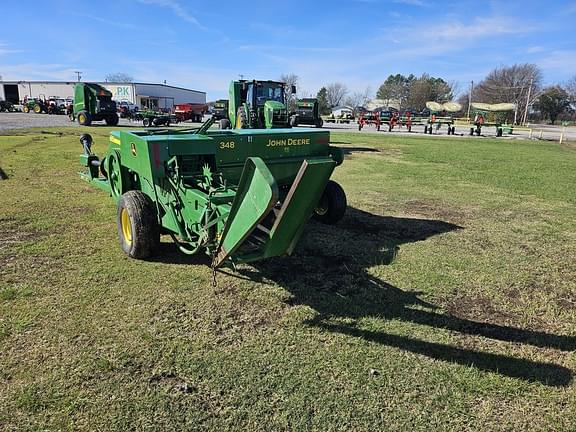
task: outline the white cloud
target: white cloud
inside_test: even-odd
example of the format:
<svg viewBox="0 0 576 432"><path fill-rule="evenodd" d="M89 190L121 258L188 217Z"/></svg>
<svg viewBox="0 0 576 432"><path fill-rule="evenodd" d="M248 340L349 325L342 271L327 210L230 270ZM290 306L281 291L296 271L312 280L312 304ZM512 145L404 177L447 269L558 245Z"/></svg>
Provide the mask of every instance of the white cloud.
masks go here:
<svg viewBox="0 0 576 432"><path fill-rule="evenodd" d="M556 50L549 53L549 54L541 58L537 63L541 68L547 71L552 72L557 76L565 73L569 74L576 70L576 50Z"/></svg>
<svg viewBox="0 0 576 432"><path fill-rule="evenodd" d="M22 52L23 51L11 49L7 44L3 43L0 42L0 56L3 55L9 54Z"/></svg>
<svg viewBox="0 0 576 432"><path fill-rule="evenodd" d="M99 22L107 25L126 29L131 30L138 30L141 28L133 24L127 22L115 21L104 18L98 16L71 11L67 13L75 16L87 18L91 20Z"/></svg>
<svg viewBox="0 0 576 432"><path fill-rule="evenodd" d="M138 0L142 3L150 5L154 5L170 9L173 13L182 19L188 22L193 24L197 27L202 30L207 30L207 28L205 27L176 0Z"/></svg>

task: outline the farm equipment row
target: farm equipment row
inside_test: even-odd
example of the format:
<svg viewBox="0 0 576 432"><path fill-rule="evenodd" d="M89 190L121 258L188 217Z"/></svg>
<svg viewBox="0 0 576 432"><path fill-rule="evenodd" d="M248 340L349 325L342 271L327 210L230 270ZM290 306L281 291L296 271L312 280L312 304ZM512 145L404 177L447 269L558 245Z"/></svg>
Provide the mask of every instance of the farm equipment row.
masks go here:
<svg viewBox="0 0 576 432"><path fill-rule="evenodd" d="M22 104L22 111L25 113L33 112L38 114L42 113L53 114L65 114L68 108L72 105L72 100L53 97L47 98L43 97L35 98L30 98L26 97Z"/></svg>
<svg viewBox="0 0 576 432"><path fill-rule="evenodd" d="M424 126L424 133L431 135L434 129L438 131L442 125L446 125L448 135L453 135L455 132L455 119L452 114L460 110L461 106L459 104L452 102L441 104L434 102L427 102L427 112L415 115L410 111L405 111L401 114L398 110L392 109L381 110L372 112L368 111L361 113L358 122L358 130L362 130L367 125L374 126L378 132L381 130L383 125L387 125L387 130L391 131L395 128L405 127L408 132L411 132L414 126Z"/></svg>
<svg viewBox="0 0 576 432"><path fill-rule="evenodd" d="M454 115L463 108L460 104L453 102L447 102L443 104L435 102L426 102L426 112L415 114L407 110L401 113L393 109L374 111L368 111L361 113L358 122L358 130L362 130L366 126L374 126L378 132L382 129L383 125L387 125L387 130L391 131L397 128L405 127L408 132L412 131L415 126L424 126L424 134L431 134L439 131L445 124L448 135L455 135L456 123L470 126L470 135L480 136L483 127L496 127L496 136L500 137L505 133L513 133L513 126L507 123L507 119L516 108L515 104L503 103L495 104L471 103L471 110L472 118L458 118Z"/></svg>

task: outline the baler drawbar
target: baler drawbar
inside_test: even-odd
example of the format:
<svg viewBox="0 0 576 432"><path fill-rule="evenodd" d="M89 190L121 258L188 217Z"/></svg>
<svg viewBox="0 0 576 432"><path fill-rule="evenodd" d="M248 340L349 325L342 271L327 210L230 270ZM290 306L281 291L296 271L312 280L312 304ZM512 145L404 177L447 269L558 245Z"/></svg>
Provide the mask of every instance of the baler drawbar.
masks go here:
<svg viewBox="0 0 576 432"><path fill-rule="evenodd" d="M249 129L221 130L209 129L210 121L198 129L177 131L171 130L115 131L111 133L108 151L101 161L91 150L92 138L85 133L80 139L84 149L80 162L88 169L80 175L94 185L108 192L117 202L117 223L121 247L130 257L144 259L154 254L159 246L161 233L170 235L183 253L194 254L203 249L211 256L213 268L229 263L249 262L292 253L310 215L326 223L335 223L343 217L346 207L346 197L341 187L330 179L332 172L343 160L342 150L329 145L329 131L309 129L279 129L269 130Z"/></svg>

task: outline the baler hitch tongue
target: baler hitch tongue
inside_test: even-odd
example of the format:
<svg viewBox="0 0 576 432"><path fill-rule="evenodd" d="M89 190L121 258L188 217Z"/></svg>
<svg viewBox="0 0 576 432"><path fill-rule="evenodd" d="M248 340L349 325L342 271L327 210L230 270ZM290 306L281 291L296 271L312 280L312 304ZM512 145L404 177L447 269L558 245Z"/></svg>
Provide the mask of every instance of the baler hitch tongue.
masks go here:
<svg viewBox="0 0 576 432"><path fill-rule="evenodd" d="M279 210L277 206L279 195L277 183L264 162L258 157L247 158L233 204L217 250L213 262L213 267L219 267L229 258L234 262L249 262L280 255L291 254L314 208L317 204L336 165L335 161L329 157L319 157L304 161Z"/></svg>

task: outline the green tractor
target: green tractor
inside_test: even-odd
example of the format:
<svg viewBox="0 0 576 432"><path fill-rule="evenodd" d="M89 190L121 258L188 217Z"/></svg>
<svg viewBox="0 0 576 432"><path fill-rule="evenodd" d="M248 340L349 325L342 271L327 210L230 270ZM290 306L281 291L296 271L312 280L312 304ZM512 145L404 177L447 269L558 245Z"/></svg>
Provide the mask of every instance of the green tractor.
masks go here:
<svg viewBox="0 0 576 432"><path fill-rule="evenodd" d="M313 216L322 223L333 224L343 218L346 208L346 196L340 185L329 179L335 168L343 162L343 150L329 145L330 135L328 131L307 129L293 130L240 129L228 130L209 129L216 119L211 119L198 129L172 130L115 131L111 133L107 154L101 159L91 152L92 138L86 133L79 138L85 150L80 159L85 169L82 177L114 198L117 204L117 225L121 247L128 256L138 259L145 259L158 252L161 234L169 235L183 253L191 255L203 251L211 257L213 268L228 264L248 262L289 254L293 251L309 218Z"/></svg>
<svg viewBox="0 0 576 432"><path fill-rule="evenodd" d="M42 113L46 113L48 110L46 103L42 99L38 98L32 98L26 97L23 104L22 110L24 113L28 113L33 112L38 114Z"/></svg>
<svg viewBox="0 0 576 432"><path fill-rule="evenodd" d="M262 129L285 128L290 127L290 118L287 107L285 95L286 93L286 84L282 82L271 81L243 80L231 82L229 92L230 97L229 102L229 119L232 126L236 129ZM292 86L292 95L296 92L295 86Z"/></svg>
<svg viewBox="0 0 576 432"><path fill-rule="evenodd" d="M308 125L312 125L319 128L323 126L323 120L320 115L319 110L319 106L318 102L316 98L305 98L303 99L299 99L296 104L296 110L295 115L292 116L290 120L293 127L303 124Z"/></svg>
<svg viewBox="0 0 576 432"><path fill-rule="evenodd" d="M105 121L107 125L114 126L118 124L119 120L117 109L116 102L112 100L112 93L100 85L93 83L77 83L75 86L73 111L69 117L73 122L76 118L81 126L90 126L93 121Z"/></svg>

